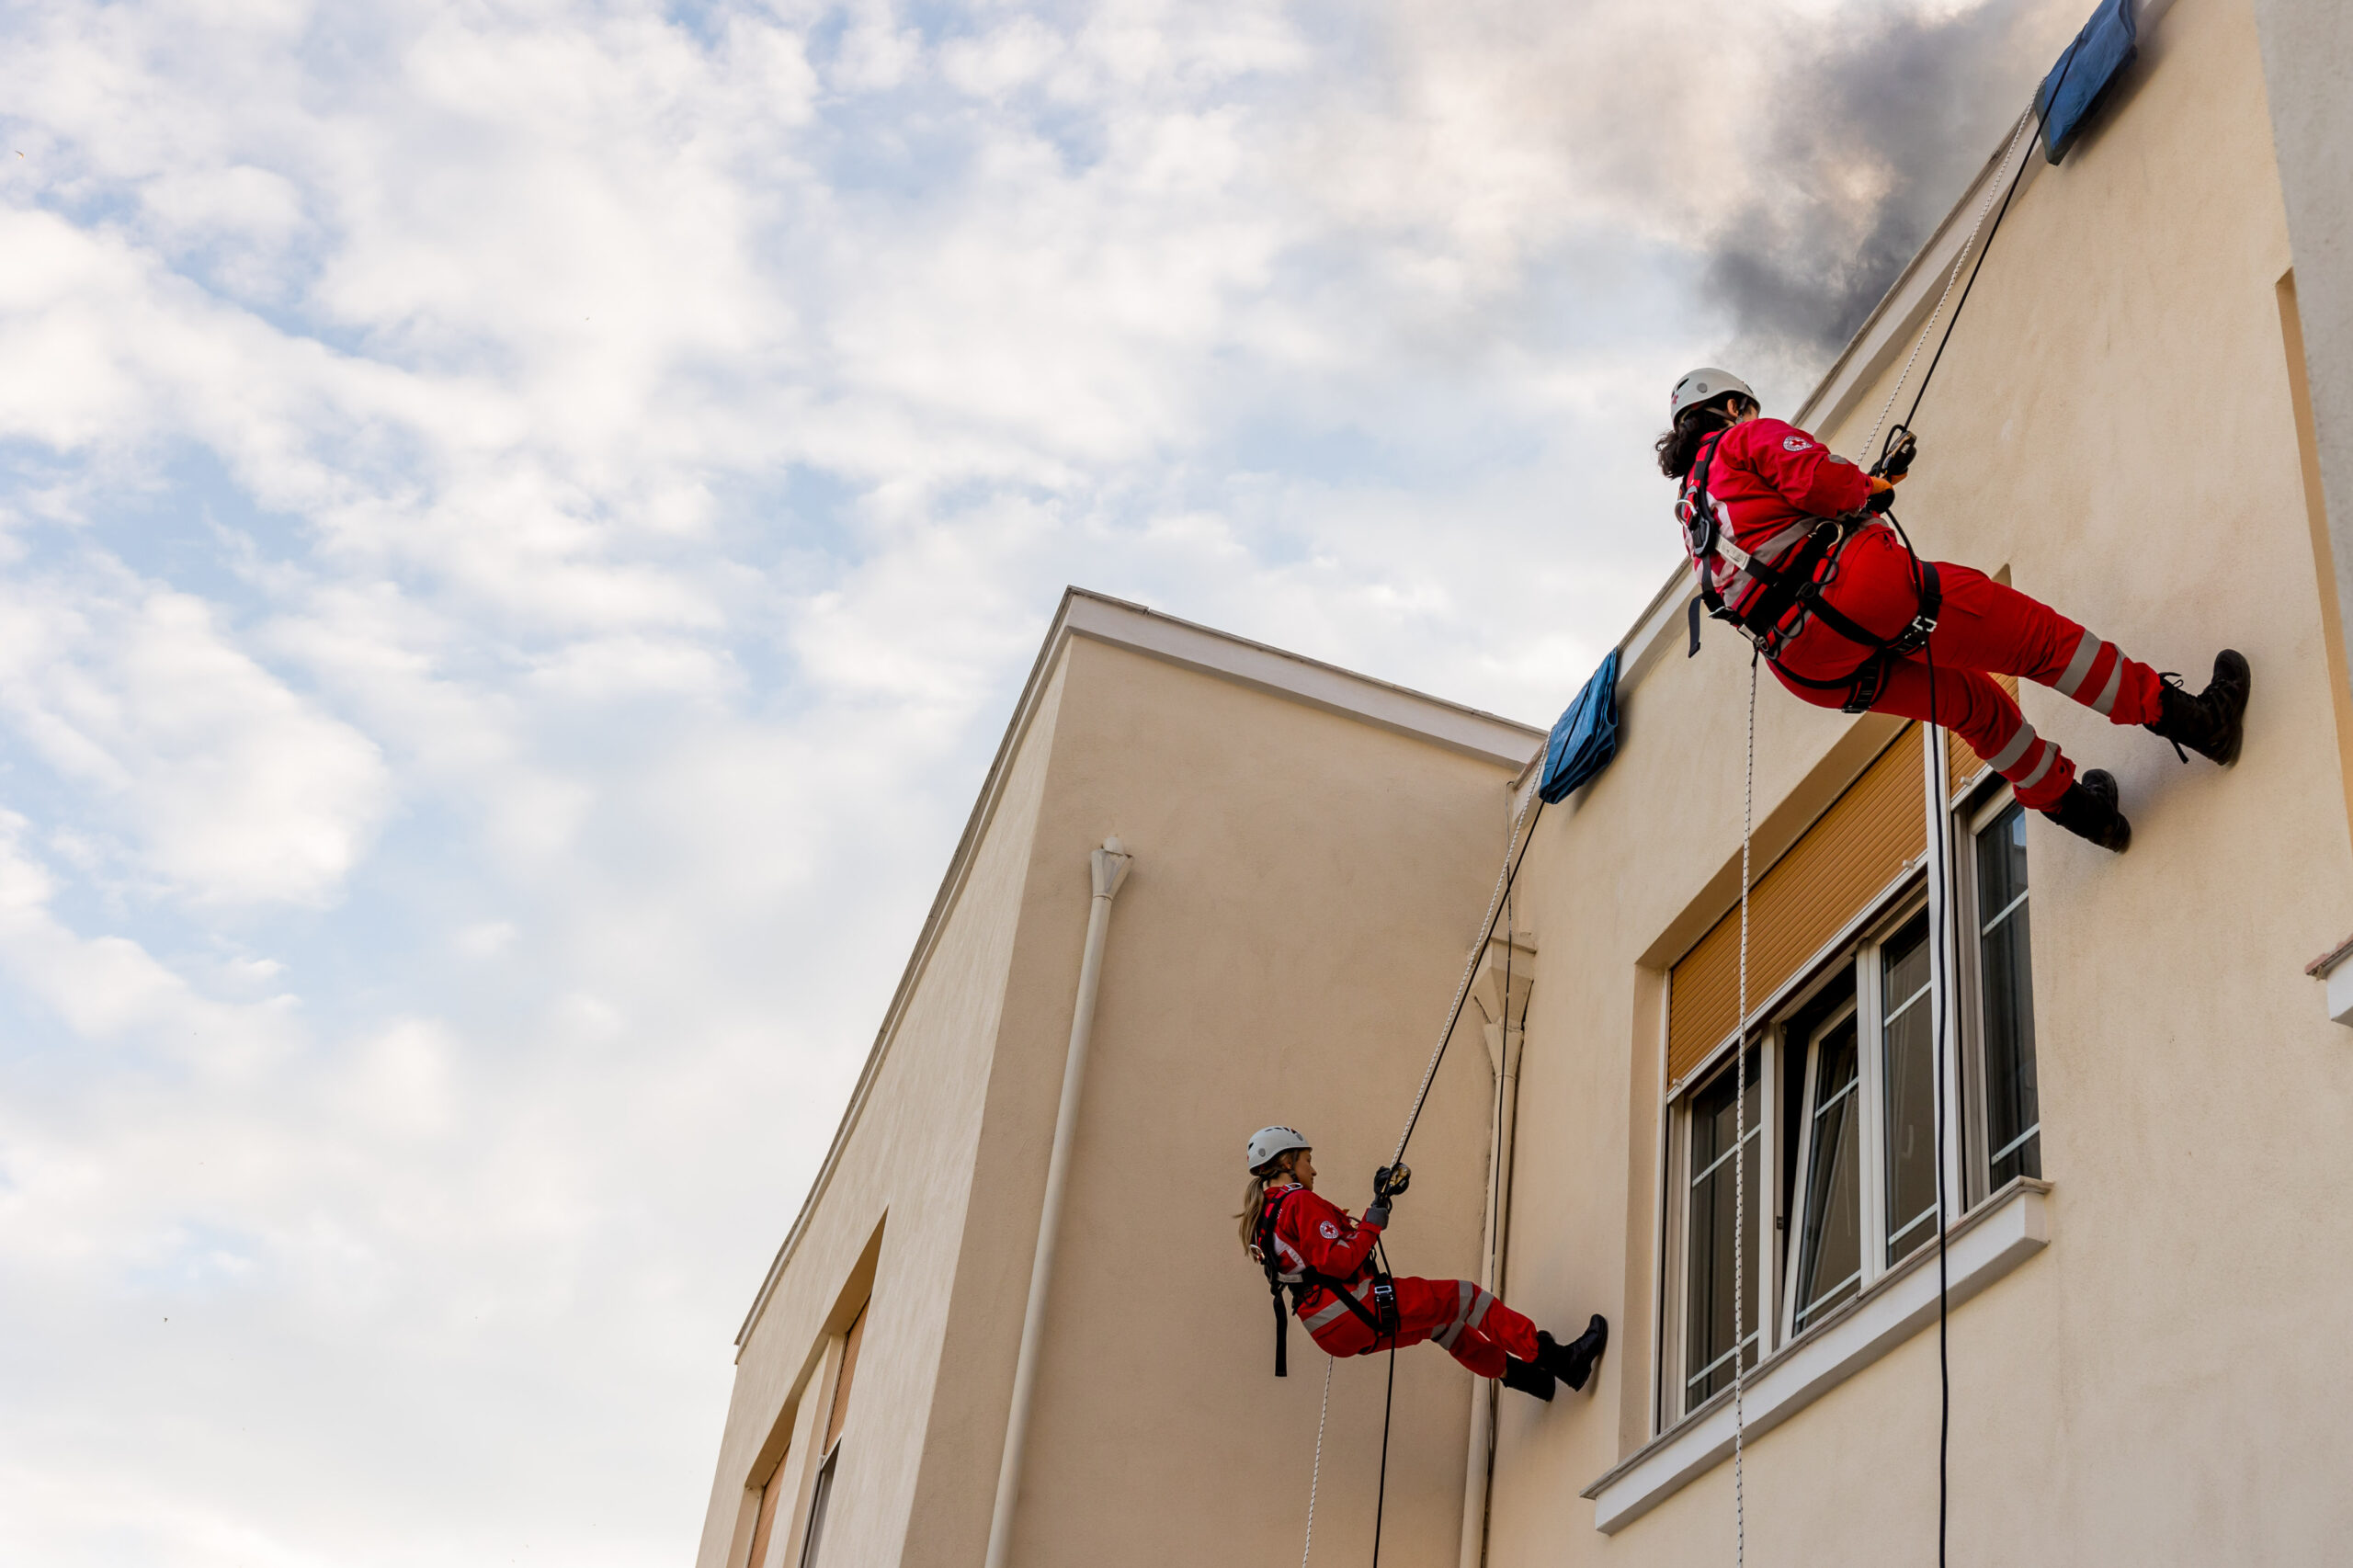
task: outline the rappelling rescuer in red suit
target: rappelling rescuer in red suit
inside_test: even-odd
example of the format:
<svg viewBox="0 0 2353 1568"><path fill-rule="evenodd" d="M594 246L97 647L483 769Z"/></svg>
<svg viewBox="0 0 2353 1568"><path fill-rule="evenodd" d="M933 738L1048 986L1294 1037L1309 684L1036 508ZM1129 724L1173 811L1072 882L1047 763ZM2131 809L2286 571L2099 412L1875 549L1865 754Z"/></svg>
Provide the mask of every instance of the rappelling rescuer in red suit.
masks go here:
<svg viewBox="0 0 2353 1568"><path fill-rule="evenodd" d="M2195 696L2056 610L1961 563L1919 562L1883 517L1902 473L1877 478L1827 449L1813 434L1764 415L1753 391L1735 375L1705 368L1687 374L1671 393L1671 427L1655 444L1662 472L1683 483L1677 516L1711 613L1739 621L1785 687L1810 703L1931 721L1953 731L2011 785L2016 800L2091 842L2120 853L2131 835L2111 775L2097 768L2080 774L2054 743L2038 734L1992 672L2044 684L2120 725L2139 725L2225 767L2238 756L2252 675L2244 655L2227 648L2216 655L2210 685Z"/></svg>
<svg viewBox="0 0 2353 1568"><path fill-rule="evenodd" d="M1317 1345L1334 1358L1354 1356L1435 1340L1469 1370L1549 1402L1558 1381L1580 1391L1607 1344L1608 1323L1596 1313L1584 1333L1564 1346L1472 1281L1383 1276L1375 1269L1374 1248L1390 1221L1391 1199L1404 1190L1402 1176L1377 1197L1358 1220L1314 1192L1316 1175L1308 1141L1295 1130L1276 1125L1252 1135L1247 1151L1250 1177L1241 1219L1241 1240L1275 1287L1280 1336L1281 1287L1290 1288L1294 1310ZM1393 1328L1381 1322L1383 1283L1393 1287Z"/></svg>

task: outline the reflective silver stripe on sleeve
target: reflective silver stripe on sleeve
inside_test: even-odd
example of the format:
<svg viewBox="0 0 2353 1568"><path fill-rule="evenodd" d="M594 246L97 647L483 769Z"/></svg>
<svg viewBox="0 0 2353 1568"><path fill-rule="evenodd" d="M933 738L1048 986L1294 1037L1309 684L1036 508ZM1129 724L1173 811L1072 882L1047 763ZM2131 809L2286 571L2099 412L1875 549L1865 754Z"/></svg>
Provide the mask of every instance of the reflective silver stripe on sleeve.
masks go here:
<svg viewBox="0 0 2353 1568"><path fill-rule="evenodd" d="M1987 761L1995 772L2003 772L2021 760L2038 738L2035 731L2030 724L2022 720L2011 742Z"/></svg>
<svg viewBox="0 0 2353 1568"><path fill-rule="evenodd" d="M2069 663L2055 684L2055 688L2063 695L2073 698L2088 676L2104 643L2086 630L2081 635L2077 647Z"/></svg>
<svg viewBox="0 0 2353 1568"><path fill-rule="evenodd" d="M1474 1302L1466 1321L1466 1325L1475 1329L1481 1325L1489 1310L1495 1303L1495 1298L1483 1289L1477 1289L1474 1295Z"/></svg>
<svg viewBox="0 0 2353 1568"><path fill-rule="evenodd" d="M2057 746L2046 744L2043 756L2040 764L2026 777L2012 781L2014 790L2029 790L2039 783L2050 771L2057 759L2059 753Z"/></svg>
<svg viewBox="0 0 2353 1568"><path fill-rule="evenodd" d="M2120 682L2124 660L2120 653L2116 660L2109 677L2099 696L2091 706L2104 716L2111 716L2114 704L2120 689Z"/></svg>

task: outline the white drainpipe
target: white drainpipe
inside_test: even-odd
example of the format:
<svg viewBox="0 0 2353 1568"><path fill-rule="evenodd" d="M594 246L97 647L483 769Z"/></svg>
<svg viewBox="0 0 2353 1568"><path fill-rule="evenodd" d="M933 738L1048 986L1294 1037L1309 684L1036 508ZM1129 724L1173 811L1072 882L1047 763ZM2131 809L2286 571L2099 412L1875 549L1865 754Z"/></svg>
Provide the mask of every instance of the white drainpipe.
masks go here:
<svg viewBox="0 0 2353 1568"><path fill-rule="evenodd" d="M1524 1044L1525 1014L1514 1028L1512 1002L1507 989L1502 1002L1503 1023L1486 1025L1492 1066L1496 1074L1495 1131L1491 1144L1480 1284L1493 1293L1500 1288L1517 1117L1517 1097ZM1485 1533L1491 1469L1490 1433L1499 1385L1486 1379L1473 1379L1458 1568L1482 1568L1485 1561ZM1495 964L1492 945L1487 964ZM1507 938L1517 943L1518 933L1511 932Z"/></svg>
<svg viewBox="0 0 2353 1568"><path fill-rule="evenodd" d="M1052 1275L1060 1220L1079 1108L1111 903L1132 861L1116 835L1091 854L1093 892L1061 1096L1023 1323L986 1557L987 1568L1006 1568L1048 1292Z"/></svg>

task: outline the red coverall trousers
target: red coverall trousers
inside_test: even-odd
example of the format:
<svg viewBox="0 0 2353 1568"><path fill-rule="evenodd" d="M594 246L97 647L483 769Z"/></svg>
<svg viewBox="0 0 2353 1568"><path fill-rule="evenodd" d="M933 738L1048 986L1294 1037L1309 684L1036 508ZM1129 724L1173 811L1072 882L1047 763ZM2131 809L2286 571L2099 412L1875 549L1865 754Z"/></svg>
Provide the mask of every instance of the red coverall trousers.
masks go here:
<svg viewBox="0 0 2353 1568"><path fill-rule="evenodd" d="M1471 1281L1396 1277L1393 1283L1400 1323L1394 1337L1380 1336L1328 1289L1317 1288L1297 1302L1298 1314L1318 1346L1335 1358L1435 1340L1470 1370L1490 1379L1503 1376L1506 1354L1529 1362L1539 1352L1534 1324ZM1370 1259L1381 1228L1356 1220L1311 1190L1287 1186L1270 1189L1267 1201L1280 1205L1272 1223L1277 1265L1286 1278L1296 1279L1304 1267L1343 1282L1349 1295L1370 1310L1372 1279Z"/></svg>
<svg viewBox="0 0 2353 1568"><path fill-rule="evenodd" d="M2045 685L2122 725L2146 723L2160 715L2160 676L2051 608L1965 565L1937 562L1944 602L1927 650L1893 662L1871 709L1949 727L2010 783L2019 802L2033 810L2053 807L2075 775L2074 764L2025 722L2016 702L1985 671L2001 672ZM1833 606L1868 631L1893 637L1917 611L1910 559L1891 528L1872 525L1847 540L1822 592ZM1813 679L1836 679L1855 669L1867 652L1811 618L1781 648L1777 665ZM1812 704L1842 706L1846 693L1800 686L1783 676L1783 685ZM1927 657L1934 657L1934 710Z"/></svg>
<svg viewBox="0 0 2353 1568"><path fill-rule="evenodd" d="M1532 1362L1539 1353L1534 1323L1469 1280L1397 1277L1393 1278L1400 1323L1394 1344L1403 1347L1433 1339L1472 1372L1489 1379L1500 1378L1506 1369L1506 1355ZM1336 1358L1388 1350L1392 1341L1374 1336L1373 1331L1338 1301L1327 1299L1322 1309L1301 1314L1317 1346Z"/></svg>

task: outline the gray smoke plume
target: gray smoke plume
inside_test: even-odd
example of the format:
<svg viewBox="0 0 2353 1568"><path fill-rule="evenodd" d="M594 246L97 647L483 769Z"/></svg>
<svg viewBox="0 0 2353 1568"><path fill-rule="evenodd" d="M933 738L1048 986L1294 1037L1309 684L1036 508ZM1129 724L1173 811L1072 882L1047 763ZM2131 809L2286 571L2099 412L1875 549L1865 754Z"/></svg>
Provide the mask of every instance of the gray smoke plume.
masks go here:
<svg viewBox="0 0 2353 1568"><path fill-rule="evenodd" d="M2049 0L1991 0L1943 19L1882 12L1858 33L1824 36L1790 76L1787 108L1758 136L1756 157L1767 194L1733 214L1718 233L1704 286L1736 321L1735 356L1744 362L1766 361L1799 380L1812 377L1843 346L1961 192L2029 99L2055 31Z"/></svg>

